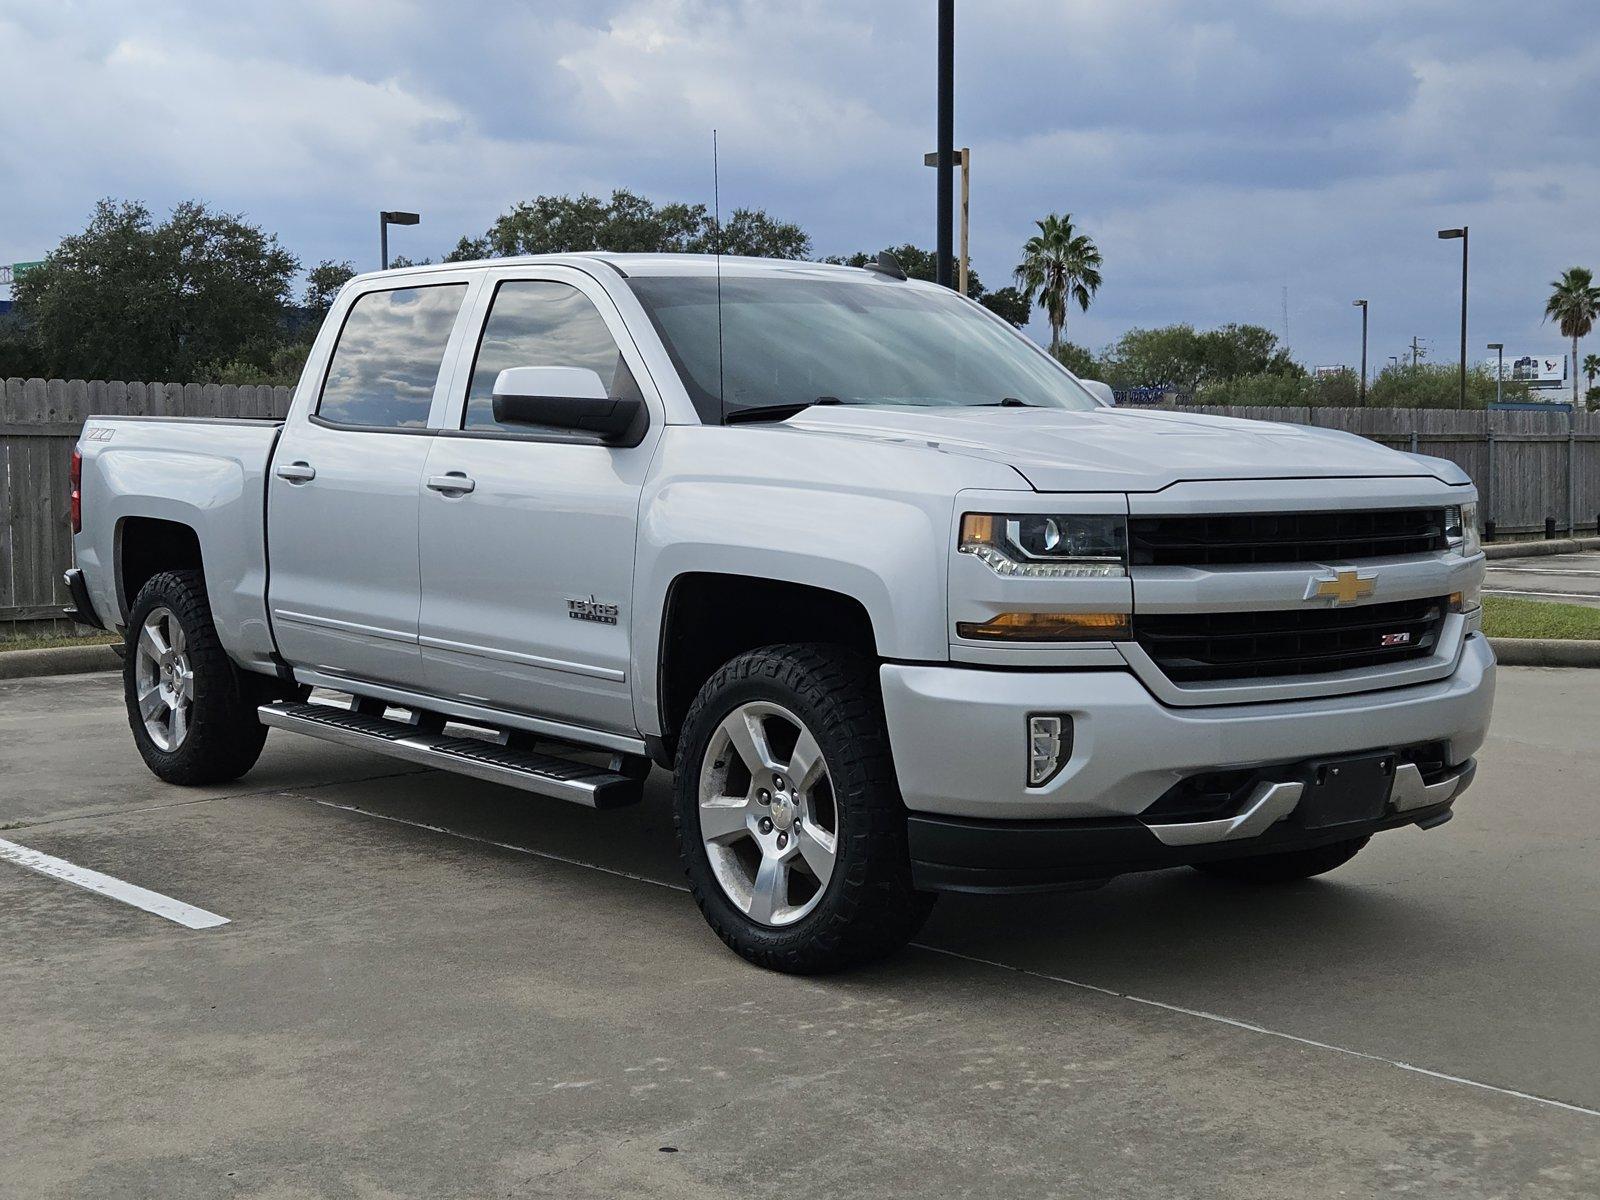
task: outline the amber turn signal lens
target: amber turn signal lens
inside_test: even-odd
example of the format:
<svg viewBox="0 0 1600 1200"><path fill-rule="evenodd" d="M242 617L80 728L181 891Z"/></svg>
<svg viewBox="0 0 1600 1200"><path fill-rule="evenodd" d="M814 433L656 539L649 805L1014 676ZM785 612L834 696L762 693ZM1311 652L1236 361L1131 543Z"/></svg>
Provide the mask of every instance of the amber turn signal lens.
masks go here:
<svg viewBox="0 0 1600 1200"><path fill-rule="evenodd" d="M1128 615L1119 613L1039 613L1011 612L1000 614L984 623L958 622L957 631L960 637L971 639L1060 641L1065 640L1103 640L1128 639L1132 634Z"/></svg>

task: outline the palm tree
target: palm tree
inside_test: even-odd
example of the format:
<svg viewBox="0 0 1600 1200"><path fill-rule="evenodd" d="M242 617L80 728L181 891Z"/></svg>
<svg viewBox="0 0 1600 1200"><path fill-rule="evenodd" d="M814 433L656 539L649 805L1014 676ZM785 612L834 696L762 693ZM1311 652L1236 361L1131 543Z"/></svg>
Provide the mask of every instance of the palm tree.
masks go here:
<svg viewBox="0 0 1600 1200"><path fill-rule="evenodd" d="M1593 391L1596 377L1600 375L1600 355L1588 354L1583 361L1583 371L1587 380L1589 391Z"/></svg>
<svg viewBox="0 0 1600 1200"><path fill-rule="evenodd" d="M1595 286L1592 273L1588 268L1574 267L1564 272L1561 278L1552 284L1553 290L1546 307L1545 318L1556 320L1563 335L1568 336L1572 342L1573 386L1573 402L1575 410L1581 409L1578 388L1578 341L1590 333L1600 312L1600 287Z"/></svg>
<svg viewBox="0 0 1600 1200"><path fill-rule="evenodd" d="M1075 301L1082 311L1086 311L1093 295L1102 283L1100 269L1103 257L1091 239L1075 230L1070 214L1052 214L1036 222L1039 232L1025 242L1023 262L1015 269L1015 280L1030 306L1037 296L1039 306L1046 311L1051 329L1050 350L1055 351L1062 343L1069 303Z"/></svg>

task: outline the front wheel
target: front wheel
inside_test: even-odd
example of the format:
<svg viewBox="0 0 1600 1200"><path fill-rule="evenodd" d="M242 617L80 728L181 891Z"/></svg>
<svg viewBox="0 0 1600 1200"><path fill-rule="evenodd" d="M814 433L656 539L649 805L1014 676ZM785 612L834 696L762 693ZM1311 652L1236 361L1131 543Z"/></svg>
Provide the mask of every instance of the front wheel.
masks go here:
<svg viewBox="0 0 1600 1200"><path fill-rule="evenodd" d="M238 670L223 650L215 629L201 572L186 570L157 573L140 589L129 616L127 649L124 661L125 701L136 746L149 769L164 781L181 785L203 785L232 781L247 772L258 759L268 732L255 715L261 690L254 677Z"/></svg>
<svg viewBox="0 0 1600 1200"><path fill-rule="evenodd" d="M709 924L730 948L757 965L796 974L826 973L885 956L907 943L928 916L934 898L912 889L904 807L897 786L874 673L868 661L839 647L790 644L753 651L726 663L702 688L685 721L676 763L675 816L679 849L694 896Z"/></svg>

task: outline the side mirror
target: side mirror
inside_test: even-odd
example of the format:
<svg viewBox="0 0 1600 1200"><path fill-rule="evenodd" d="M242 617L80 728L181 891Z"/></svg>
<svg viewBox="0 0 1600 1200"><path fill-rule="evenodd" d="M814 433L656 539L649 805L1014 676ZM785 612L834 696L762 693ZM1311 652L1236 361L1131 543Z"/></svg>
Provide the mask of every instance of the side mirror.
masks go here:
<svg viewBox="0 0 1600 1200"><path fill-rule="evenodd" d="M597 372L590 369L546 366L533 366L504 369L497 376L491 401L495 422L563 429L598 435L602 442L636 446L642 438L648 410L640 398L622 399L610 397Z"/></svg>
<svg viewBox="0 0 1600 1200"><path fill-rule="evenodd" d="M1116 406L1116 398L1113 389L1105 382L1095 380L1079 379L1080 383L1095 396L1109 406Z"/></svg>

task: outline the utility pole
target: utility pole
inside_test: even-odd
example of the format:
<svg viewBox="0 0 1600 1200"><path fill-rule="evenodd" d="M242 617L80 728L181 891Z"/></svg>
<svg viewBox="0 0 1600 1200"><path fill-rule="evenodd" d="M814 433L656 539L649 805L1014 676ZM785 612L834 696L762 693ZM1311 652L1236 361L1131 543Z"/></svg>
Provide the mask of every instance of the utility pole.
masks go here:
<svg viewBox="0 0 1600 1200"><path fill-rule="evenodd" d="M1419 364L1421 358L1426 356L1427 351L1424 347L1420 346L1420 340L1415 334L1411 340L1411 356L1412 360L1411 364L1414 368Z"/></svg>
<svg viewBox="0 0 1600 1200"><path fill-rule="evenodd" d="M956 165L961 168L961 186L959 252L957 267L958 290L964 295L969 294L969 261L970 148L963 148L954 152ZM937 151L925 154L924 161L927 167L937 167L939 158Z"/></svg>
<svg viewBox="0 0 1600 1200"><path fill-rule="evenodd" d="M952 287L954 283L952 266L953 250L953 80L954 0L939 0L938 15L937 102L937 139L936 280L941 286Z"/></svg>

